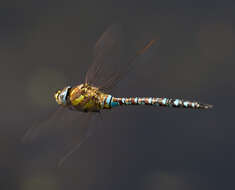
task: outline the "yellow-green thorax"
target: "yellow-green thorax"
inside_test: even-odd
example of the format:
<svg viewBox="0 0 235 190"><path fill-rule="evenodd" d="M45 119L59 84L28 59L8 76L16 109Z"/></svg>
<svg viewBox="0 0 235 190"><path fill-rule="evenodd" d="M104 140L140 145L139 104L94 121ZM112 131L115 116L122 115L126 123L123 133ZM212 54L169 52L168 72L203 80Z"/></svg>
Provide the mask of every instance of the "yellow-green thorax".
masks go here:
<svg viewBox="0 0 235 190"><path fill-rule="evenodd" d="M109 95L102 92L96 87L91 86L87 84L81 84L70 89L68 96L68 105L72 108L76 110L88 112L97 112L101 110L101 109L110 108L110 106L109 105L104 103L104 101L107 97Z"/></svg>

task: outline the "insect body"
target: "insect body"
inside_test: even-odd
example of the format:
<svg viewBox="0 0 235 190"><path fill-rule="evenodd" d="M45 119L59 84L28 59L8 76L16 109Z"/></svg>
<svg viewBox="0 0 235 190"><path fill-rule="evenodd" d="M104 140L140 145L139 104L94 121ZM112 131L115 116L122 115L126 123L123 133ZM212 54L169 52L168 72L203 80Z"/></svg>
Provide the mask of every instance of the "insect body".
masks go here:
<svg viewBox="0 0 235 190"><path fill-rule="evenodd" d="M82 84L72 88L71 86L65 87L61 92L60 90L54 95L57 103L67 107L71 109L86 112L98 112L104 109L111 109L111 108L123 105L154 105L158 106L179 107L184 108L203 109L207 109L213 106L206 104L202 104L198 102L194 101L188 101L180 99L163 98L149 97L144 97L118 98L111 96L113 95L103 93L96 87L91 86L88 84Z"/></svg>
<svg viewBox="0 0 235 190"><path fill-rule="evenodd" d="M126 98L122 97L120 98L112 96L111 91L124 76L133 69L133 67L137 61L137 58L144 54L149 48L150 50L155 41L156 40L152 40L146 44L143 48L136 52L133 56L128 59L124 59L125 55L120 52L125 52L125 44L126 40L122 38L123 36L121 27L118 25L111 25L103 34L94 46L94 56L93 63L89 68L86 74L84 83L73 87L68 86L61 90L58 90L54 95L56 102L63 107L82 112L90 112L90 114L81 114L83 118L88 118L84 125L87 129L82 140L80 141L60 160L59 165L60 165L74 152L80 147L91 134L92 130L88 124L92 117L94 118L96 114L92 114L95 112L100 112L101 110L108 109L125 105L142 105L163 106L180 108L207 109L213 107L210 105L201 103L194 101L188 101L180 99L163 98L153 97L134 97ZM26 133L25 138L30 137L34 127ZM55 113L55 121L61 120L64 117L58 117ZM60 124L65 125L64 119ZM46 121L46 126L49 126ZM64 109L59 109L63 111Z"/></svg>

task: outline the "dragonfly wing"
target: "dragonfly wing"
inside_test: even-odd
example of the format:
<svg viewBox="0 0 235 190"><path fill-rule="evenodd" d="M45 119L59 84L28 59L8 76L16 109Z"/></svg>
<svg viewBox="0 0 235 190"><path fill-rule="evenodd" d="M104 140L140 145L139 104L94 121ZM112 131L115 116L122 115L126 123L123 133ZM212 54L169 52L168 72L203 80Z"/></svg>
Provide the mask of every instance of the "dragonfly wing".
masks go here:
<svg viewBox="0 0 235 190"><path fill-rule="evenodd" d="M76 144L65 154L64 155L59 161L57 166L60 167L61 167L64 162L75 152L81 147L81 146L88 138L89 137L93 134L93 128L91 128L90 124L91 118L92 120L93 113L89 113L87 118L86 119L86 120L83 127L85 127L85 131L83 137L81 137L81 138L77 144Z"/></svg>
<svg viewBox="0 0 235 190"><path fill-rule="evenodd" d="M120 62L122 43L124 42L121 40L123 36L122 33L122 29L120 25L113 25L107 29L102 35L96 43L94 47L94 58L93 63L89 69L86 75L86 82L98 87L102 87L106 80L111 78L118 68L118 63Z"/></svg>
<svg viewBox="0 0 235 190"><path fill-rule="evenodd" d="M53 114L48 119L43 122L28 129L24 136L22 140L28 147L35 146L39 145L37 151L41 151L40 155L42 158L45 154L53 160L53 161L61 157L61 155L73 145L78 141L83 143L83 139L87 132L88 124L91 118L91 113L83 113L77 112L62 108L58 110ZM31 155L34 157L36 154Z"/></svg>
<svg viewBox="0 0 235 190"><path fill-rule="evenodd" d="M94 58L93 63L89 69L86 75L86 82L90 84L98 87L104 90L110 90L132 69L136 62L136 58L145 53L145 51L149 49L153 45L156 40L152 40L147 43L138 51L132 54L135 56L129 57L127 56L126 45L127 39L125 39L126 36L124 35L123 28L119 25L112 25L105 31L95 45L94 50Z"/></svg>
<svg viewBox="0 0 235 190"><path fill-rule="evenodd" d="M126 66L124 68L120 67L116 72L113 72L111 77L109 78L111 79L107 79L100 88L107 91L111 89L117 85L120 80L126 76L126 74L130 72L134 66L135 63L137 58L138 57L144 53L147 50L154 44L156 40L152 40L148 42L147 42L145 46L141 49L136 52L134 56L130 57L128 61L126 61Z"/></svg>
<svg viewBox="0 0 235 190"><path fill-rule="evenodd" d="M43 131L47 130L54 125L56 125L57 122L61 122L61 119L62 121L64 117L63 116L65 111L63 107L61 106L46 119L45 120L41 122L37 122L37 123L31 126L27 129L25 133L21 139L22 142L24 143L31 142L38 138Z"/></svg>

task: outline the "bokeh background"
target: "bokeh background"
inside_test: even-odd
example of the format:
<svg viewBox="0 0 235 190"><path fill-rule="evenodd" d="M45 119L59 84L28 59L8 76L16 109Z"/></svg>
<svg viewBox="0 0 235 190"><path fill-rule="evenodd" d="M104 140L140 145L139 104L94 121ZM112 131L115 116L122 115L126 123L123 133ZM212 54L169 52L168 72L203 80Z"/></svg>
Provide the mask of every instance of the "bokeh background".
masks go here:
<svg viewBox="0 0 235 190"><path fill-rule="evenodd" d="M234 108L235 102L234 49L235 36L234 29L235 1L189 0L174 1L168 0L137 1L125 0L101 0L97 1L51 0L32 1L28 0L1 1L0 12L0 59L1 93L0 114L0 190L27 190L37 189L52 190L72 189L92 190L157 190L234 189L235 149ZM113 23L123 24L126 28L127 39L130 38L130 47L135 47L151 37L160 37L160 45L152 52L151 59L146 58L145 67L137 66L119 85L113 93L118 96L155 96L178 97L214 104L214 109L207 111L183 110L152 107L138 107L119 108L104 113L91 123L97 129L92 137L58 169L55 165L68 147L63 145L69 142L77 142L79 134L78 128L83 125L83 116L78 112L75 120L70 118L75 113L66 113L60 127L53 127L53 121L49 133L35 142L23 144L21 139L27 128L46 119L58 107L54 101L53 94L57 89L69 84L78 84L83 81L86 72L92 62L93 46L105 29ZM67 123L67 116L71 122Z"/></svg>

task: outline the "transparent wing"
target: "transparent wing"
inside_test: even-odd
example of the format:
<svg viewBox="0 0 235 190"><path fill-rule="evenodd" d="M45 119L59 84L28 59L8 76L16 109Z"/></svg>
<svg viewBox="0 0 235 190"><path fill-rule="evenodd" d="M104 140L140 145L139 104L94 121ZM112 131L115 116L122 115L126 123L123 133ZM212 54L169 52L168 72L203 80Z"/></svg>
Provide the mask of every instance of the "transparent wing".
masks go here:
<svg viewBox="0 0 235 190"><path fill-rule="evenodd" d="M94 113L89 113L87 118L86 116L86 122L85 120L84 126L85 130L80 140L73 144L76 144L72 146L73 147L69 149L69 151L64 154L59 161L57 166L60 167L61 167L64 162L75 152L81 147L81 146L88 138L89 137L93 134L94 129L90 126L90 122Z"/></svg>
<svg viewBox="0 0 235 190"><path fill-rule="evenodd" d="M28 143L33 141L37 139L41 134L42 133L48 130L50 130L50 127L54 125L55 125L56 127L57 123L61 123L61 122L64 118L64 113L65 111L62 106L61 106L46 119L44 121L35 123L27 129L22 138L21 139L22 142L24 143Z"/></svg>
<svg viewBox="0 0 235 190"><path fill-rule="evenodd" d="M132 56L126 55L129 53L127 49L126 41L129 41L125 37L122 27L119 25L112 25L105 31L95 45L94 50L94 60L86 75L86 79L85 82L98 87L106 91L111 89L132 69L136 62L137 57L143 54L153 45L156 40L151 40L145 44L136 52L132 52Z"/></svg>
<svg viewBox="0 0 235 190"><path fill-rule="evenodd" d="M30 127L27 130L22 138L22 142L25 143L31 143L35 141L40 141L45 139L48 138L47 140L52 139L50 140L56 139L60 136L64 136L68 135L73 134L72 131L76 132L76 130L79 130L79 135L83 134L81 132L83 131L89 120L88 118L90 118L89 113L75 112L64 108L60 108L52 114L49 118L35 124Z"/></svg>
<svg viewBox="0 0 235 190"><path fill-rule="evenodd" d="M84 113L72 111L64 108L60 108L53 114L49 118L38 124L34 125L28 129L22 139L25 144L30 147L33 146L36 152L31 155L33 157L37 156L41 161L41 157L46 157L54 163L56 160L60 159L60 165L74 152L79 148L70 149L76 145L80 143L79 147L87 138L87 130L91 128L89 128L89 122L93 114L88 113ZM63 154L66 153L66 155Z"/></svg>

